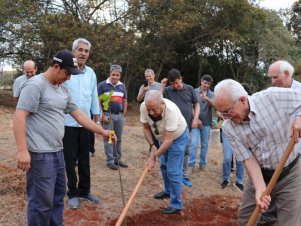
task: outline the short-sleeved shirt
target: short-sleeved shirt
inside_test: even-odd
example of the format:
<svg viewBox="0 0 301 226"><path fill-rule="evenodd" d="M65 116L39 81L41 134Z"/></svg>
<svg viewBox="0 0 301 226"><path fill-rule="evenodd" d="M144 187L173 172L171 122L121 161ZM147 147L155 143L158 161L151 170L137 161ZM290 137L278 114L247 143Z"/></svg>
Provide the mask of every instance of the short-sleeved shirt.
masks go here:
<svg viewBox="0 0 301 226"><path fill-rule="evenodd" d="M19 76L19 77L15 79L13 86L13 96L17 98L21 95L20 94L22 87L26 81L27 82L29 80L27 76L25 74L21 76Z"/></svg>
<svg viewBox="0 0 301 226"><path fill-rule="evenodd" d="M16 108L22 110L32 113L27 117L26 124L26 139L29 151L42 153L59 151L63 149L63 145L62 141L64 134L64 120L65 114L72 112L78 109L74 102L71 100L71 96L68 88L64 85L54 86L45 78L44 74L39 74L26 82L23 88Z"/></svg>
<svg viewBox="0 0 301 226"><path fill-rule="evenodd" d="M196 94L199 100L200 108L200 113L199 118L204 126L211 126L212 122L212 109L208 102L200 97L200 96L202 93L202 91L200 87L195 89ZM214 93L210 90L208 90L207 93L207 97L212 100L213 98L214 100Z"/></svg>
<svg viewBox="0 0 301 226"><path fill-rule="evenodd" d="M155 122L148 116L148 112L144 102L141 104L140 109L140 121L143 123L147 123L149 124L151 128L153 133L158 140L162 142L164 139L166 131L167 132L173 132L173 138L174 140L181 136L185 131L187 127L187 124L185 118L184 118L176 104L171 101L167 99L163 98L163 100L165 104L165 109L162 113L162 119L157 121L156 124L156 128L154 125ZM155 131L157 128L158 134L158 136Z"/></svg>
<svg viewBox="0 0 301 226"><path fill-rule="evenodd" d="M175 103L177 105L185 119L187 123L189 129L191 129L191 125L193 117L193 113L192 108L193 110L193 104L194 104L198 103L198 99L194 90L192 86L184 84L183 83L183 88L180 90L173 89L171 85L165 88L163 94L164 98L168 99Z"/></svg>
<svg viewBox="0 0 301 226"><path fill-rule="evenodd" d="M160 91L161 85L160 83L156 82L152 83L154 84L150 84L148 85L149 89L147 90L155 90ZM139 89L139 94L143 92L144 85L141 85ZM146 91L145 95L147 93Z"/></svg>
<svg viewBox="0 0 301 226"><path fill-rule="evenodd" d="M111 92L111 90L115 90L114 91L111 97L110 103L110 107L109 111L113 113L119 113L123 111L123 100L126 99L127 99L127 91L125 86L122 82L118 81L119 82L115 85L112 84L108 78L107 80L103 81L98 84L98 95L107 94Z"/></svg>
<svg viewBox="0 0 301 226"><path fill-rule="evenodd" d="M90 118L91 114L94 115L100 115L100 110L98 98L97 87L97 81L95 73L92 68L85 65L84 69L82 74L75 75L71 75L70 79L63 83L69 88L73 100L82 112ZM71 115L67 114L65 117L65 123L64 121L65 126L74 127L82 127Z"/></svg>
<svg viewBox="0 0 301 226"><path fill-rule="evenodd" d="M261 168L272 170L276 168L289 142L292 122L292 116L301 106L301 92L292 89L284 88L277 88L273 87L248 97L250 109L248 116L250 120L248 121L244 121L238 125L229 120L226 120L223 125L223 131L227 137L231 145L232 149L235 153L238 161L242 161L248 159L253 155L256 157ZM287 165L295 159L298 153L298 149L296 145L286 164Z"/></svg>

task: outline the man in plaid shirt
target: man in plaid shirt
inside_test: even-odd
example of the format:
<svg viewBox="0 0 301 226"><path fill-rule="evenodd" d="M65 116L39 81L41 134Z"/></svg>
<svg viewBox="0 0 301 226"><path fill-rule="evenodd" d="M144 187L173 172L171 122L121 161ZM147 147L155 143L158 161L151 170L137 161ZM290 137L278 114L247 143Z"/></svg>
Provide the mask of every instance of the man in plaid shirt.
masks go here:
<svg viewBox="0 0 301 226"><path fill-rule="evenodd" d="M270 196L261 197L273 173L281 159L291 136L291 129L293 129L293 139L297 142L301 134L301 93L292 89L278 88L271 88L257 93L249 97L243 87L237 82L230 79L225 79L215 86L215 97L214 104L216 108L226 120L223 125L223 130L229 141L238 161L243 161L249 176L238 212L238 222L239 226L246 225L257 203L264 212L268 207L272 198L274 199L278 210L278 224L282 226L301 225L301 162L299 161L299 153L296 145L287 162ZM294 114L296 116L293 123L290 116Z"/></svg>

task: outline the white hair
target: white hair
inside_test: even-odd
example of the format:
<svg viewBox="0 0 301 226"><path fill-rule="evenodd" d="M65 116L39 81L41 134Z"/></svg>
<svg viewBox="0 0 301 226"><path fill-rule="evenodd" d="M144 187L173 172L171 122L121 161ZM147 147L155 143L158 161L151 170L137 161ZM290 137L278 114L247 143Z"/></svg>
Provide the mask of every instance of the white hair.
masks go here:
<svg viewBox="0 0 301 226"><path fill-rule="evenodd" d="M72 45L72 51L73 51L77 49L79 45L79 43L82 43L88 46L89 51L91 47L91 43L86 39L82 38L79 38L75 40Z"/></svg>
<svg viewBox="0 0 301 226"><path fill-rule="evenodd" d="M248 94L242 85L238 82L234 80L230 79L225 79L220 82L215 86L214 91L215 96L218 96L219 93L222 92L230 97L233 101L237 101L240 97L244 96L248 96Z"/></svg>
<svg viewBox="0 0 301 226"><path fill-rule="evenodd" d="M294 73L294 69L295 70L293 66L288 62L283 60L279 60L281 61L278 61L280 65L279 66L279 71L280 73L284 73L286 71L288 72L290 77L292 77Z"/></svg>
<svg viewBox="0 0 301 226"><path fill-rule="evenodd" d="M145 103L149 102L150 101L155 101L159 104L164 102L163 100L163 96L161 92L157 90L150 90L146 93L145 98Z"/></svg>

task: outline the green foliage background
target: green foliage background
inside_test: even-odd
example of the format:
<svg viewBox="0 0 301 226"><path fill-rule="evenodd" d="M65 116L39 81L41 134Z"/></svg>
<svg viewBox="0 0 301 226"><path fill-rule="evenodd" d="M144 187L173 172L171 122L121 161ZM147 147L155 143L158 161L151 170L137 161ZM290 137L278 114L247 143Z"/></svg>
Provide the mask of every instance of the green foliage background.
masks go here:
<svg viewBox="0 0 301 226"><path fill-rule="evenodd" d="M109 63L117 63L123 66L122 79L128 89L130 101L135 99L144 78L144 73L145 68L151 68L155 71L157 80L161 80L171 68L177 68L181 71L185 82L195 87L199 85L199 77L207 72L214 77L214 84L225 78L231 78L250 84L252 91L258 91L270 85L265 74L270 63L279 59L286 59L296 67L296 79L300 79L301 67L301 55L300 51L301 37L300 31L301 11L301 0L297 1L289 10L279 12L269 11L258 7L258 1L236 0L54 0L21 0L17 1L5 0L0 0L0 60L7 59L13 59L15 63L21 65L24 60L31 59L36 61L40 72L46 70L50 60L57 50L64 48L71 48L72 42L79 37L87 38L92 44L91 54L88 63L95 71L100 82L108 77Z"/></svg>

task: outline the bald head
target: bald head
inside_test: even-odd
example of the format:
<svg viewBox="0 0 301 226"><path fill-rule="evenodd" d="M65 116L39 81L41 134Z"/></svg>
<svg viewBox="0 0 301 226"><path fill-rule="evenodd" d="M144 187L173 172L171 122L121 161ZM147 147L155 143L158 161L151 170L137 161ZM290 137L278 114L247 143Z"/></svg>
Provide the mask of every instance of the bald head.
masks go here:
<svg viewBox="0 0 301 226"><path fill-rule="evenodd" d="M36 74L37 70L37 68L34 62L35 61L29 60L28 60L24 62L23 66L23 70L24 74L28 77L26 78L30 78L32 77Z"/></svg>
<svg viewBox="0 0 301 226"><path fill-rule="evenodd" d="M292 83L292 78L294 71L294 67L289 63L287 61L279 60L270 65L269 69L268 70L268 76L271 80L272 84L278 87L281 87L290 88Z"/></svg>

